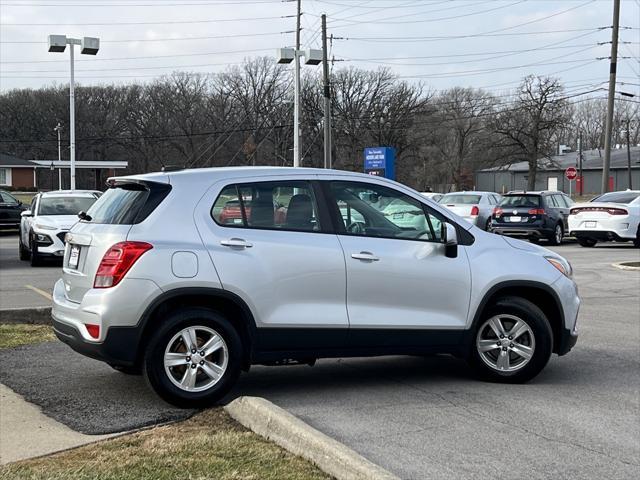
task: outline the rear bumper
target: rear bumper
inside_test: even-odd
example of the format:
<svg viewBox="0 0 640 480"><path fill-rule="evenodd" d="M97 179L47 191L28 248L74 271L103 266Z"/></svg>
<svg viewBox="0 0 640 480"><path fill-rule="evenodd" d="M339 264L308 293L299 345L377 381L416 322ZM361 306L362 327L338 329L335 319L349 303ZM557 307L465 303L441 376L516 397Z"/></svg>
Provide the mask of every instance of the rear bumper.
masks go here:
<svg viewBox="0 0 640 480"><path fill-rule="evenodd" d="M624 237L620 236L618 232L613 231L597 230L575 230L570 233L577 238L587 238L596 240L601 241L621 241L619 242L631 241L635 239L635 236L631 237Z"/></svg>
<svg viewBox="0 0 640 480"><path fill-rule="evenodd" d="M132 366L136 364L137 360L137 347L139 340L139 332L137 328L117 327L110 328L104 340L99 343L90 343L84 340L81 333L75 326L63 323L53 318L53 328L56 335L60 340L68 345L75 351L85 356L106 362L113 365L126 366Z"/></svg>
<svg viewBox="0 0 640 480"><path fill-rule="evenodd" d="M551 236L555 233L553 229L549 229L538 226L533 226L529 227L523 226L505 226L492 224L491 231L494 233L507 236L534 238L545 238Z"/></svg>

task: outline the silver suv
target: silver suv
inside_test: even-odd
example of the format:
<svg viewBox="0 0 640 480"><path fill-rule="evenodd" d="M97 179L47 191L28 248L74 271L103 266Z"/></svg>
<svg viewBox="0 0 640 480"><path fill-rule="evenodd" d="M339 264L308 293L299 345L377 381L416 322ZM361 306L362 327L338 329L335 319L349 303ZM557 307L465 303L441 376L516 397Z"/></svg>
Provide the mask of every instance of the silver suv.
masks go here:
<svg viewBox="0 0 640 480"><path fill-rule="evenodd" d="M479 375L491 381L511 383L528 381L541 371L553 353L564 356L577 341L576 321L580 302L569 263L557 254L538 246L485 232L402 184L367 175L331 170L244 167L176 171L109 179L109 188L67 235L62 278L54 285L52 317L57 336L78 352L106 362L124 373L143 373L158 394L176 406L195 407L212 404L232 388L241 371L255 364L276 365L294 363L313 364L317 358L445 353L465 358Z"/></svg>

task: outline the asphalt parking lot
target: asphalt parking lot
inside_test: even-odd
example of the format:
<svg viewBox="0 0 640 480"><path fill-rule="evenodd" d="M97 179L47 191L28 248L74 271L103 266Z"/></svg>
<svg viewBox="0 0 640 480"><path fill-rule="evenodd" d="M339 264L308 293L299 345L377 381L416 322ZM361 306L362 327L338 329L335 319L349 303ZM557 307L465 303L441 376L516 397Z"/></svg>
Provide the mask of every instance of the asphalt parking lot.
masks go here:
<svg viewBox="0 0 640 480"><path fill-rule="evenodd" d="M444 356L426 358L400 357L319 361L315 367L256 367L244 375L229 399L239 395L263 396L403 478L469 479L484 476L495 478L637 478L640 462L640 272L615 269L611 262L640 260L640 251L628 245L599 244L594 250L568 244L553 249L572 261L583 304L579 320L580 340L572 352L563 358L554 356L545 370L528 385L502 385L479 382L471 378L464 362ZM140 378L123 375L100 363L80 356L56 342L0 352L0 381L43 408L45 413L80 431L92 433L114 432L187 416L193 412L176 410L157 399ZM49 291L54 281L43 278L45 273L55 279L58 267L31 268L4 261L16 253L9 236L0 238L2 299L21 294L13 279ZM13 293L5 298L7 286Z"/></svg>

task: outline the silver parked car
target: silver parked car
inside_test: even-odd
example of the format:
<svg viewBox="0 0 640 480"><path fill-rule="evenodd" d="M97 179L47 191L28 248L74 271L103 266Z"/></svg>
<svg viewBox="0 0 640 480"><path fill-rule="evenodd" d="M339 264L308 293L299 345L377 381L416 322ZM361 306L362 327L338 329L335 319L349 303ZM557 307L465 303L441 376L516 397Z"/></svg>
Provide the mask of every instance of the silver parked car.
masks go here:
<svg viewBox="0 0 640 480"><path fill-rule="evenodd" d="M469 191L447 193L437 201L451 211L455 213L474 225L488 232L491 224L491 219L494 208L498 205L502 197L498 194L493 192Z"/></svg>
<svg viewBox="0 0 640 480"><path fill-rule="evenodd" d="M187 407L210 405L231 390L239 375L253 364L279 365L293 363L313 364L318 358L335 357L444 353L467 359L475 372L484 378L507 383L526 382L541 371L553 353L564 356L577 342L576 322L580 303L569 263L558 254L532 244L487 233L407 187L379 177L333 170L243 167L175 171L109 179L109 189L68 233L62 276L53 289L53 325L58 338L82 354L105 361L118 370L131 373L143 372L157 393L172 404Z"/></svg>

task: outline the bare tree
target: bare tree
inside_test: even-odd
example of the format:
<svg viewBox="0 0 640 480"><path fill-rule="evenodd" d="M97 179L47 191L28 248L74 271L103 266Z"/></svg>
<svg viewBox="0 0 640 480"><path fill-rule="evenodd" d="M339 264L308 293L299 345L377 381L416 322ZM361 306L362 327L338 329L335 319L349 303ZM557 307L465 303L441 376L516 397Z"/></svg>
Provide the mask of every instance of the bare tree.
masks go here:
<svg viewBox="0 0 640 480"><path fill-rule="evenodd" d="M563 96L563 88L558 79L547 77L526 76L512 104L498 113L495 118L494 129L499 138L497 146L511 151L517 159L527 161L529 166L528 179L528 189L535 189L539 158L550 156L554 151L553 139L555 134L562 126L568 122L570 113L567 100Z"/></svg>

